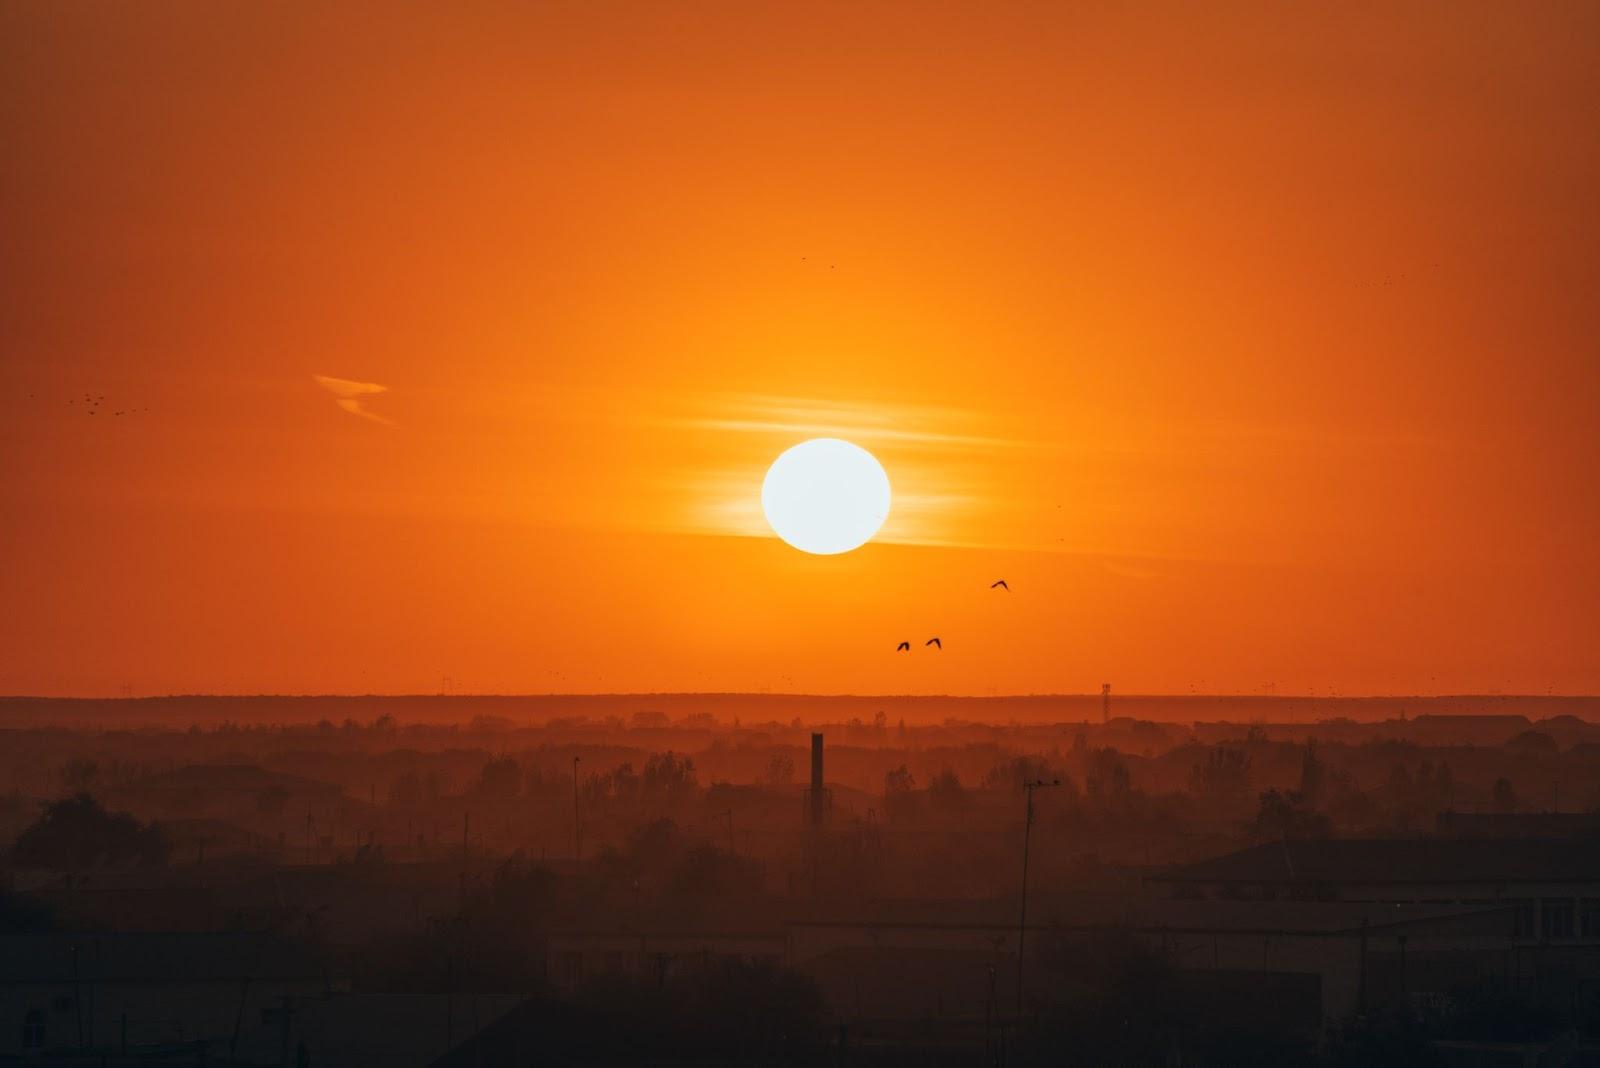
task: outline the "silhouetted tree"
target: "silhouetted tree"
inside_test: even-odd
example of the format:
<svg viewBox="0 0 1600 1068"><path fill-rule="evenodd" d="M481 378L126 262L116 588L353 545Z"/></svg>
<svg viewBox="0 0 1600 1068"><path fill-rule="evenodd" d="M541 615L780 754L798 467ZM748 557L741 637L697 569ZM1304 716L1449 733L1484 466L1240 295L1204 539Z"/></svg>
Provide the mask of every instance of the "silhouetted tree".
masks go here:
<svg viewBox="0 0 1600 1068"><path fill-rule="evenodd" d="M762 778L767 785L774 787L788 786L792 781L795 773L795 764L793 758L788 754L782 751L775 751L770 756Z"/></svg>
<svg viewBox="0 0 1600 1068"><path fill-rule="evenodd" d="M685 923L707 915L722 915L761 897L764 892L764 871L758 862L725 850L703 839L685 835L672 819L657 819L634 830L621 848L607 847L600 852L590 870L594 882L585 892L585 907L603 909L608 894L613 907L647 907L665 923Z"/></svg>
<svg viewBox="0 0 1600 1068"><path fill-rule="evenodd" d="M515 797L521 785L522 774L517 763L511 756L488 761L481 769L478 780L474 787L474 793L483 798L493 800L508 800Z"/></svg>
<svg viewBox="0 0 1600 1068"><path fill-rule="evenodd" d="M1092 751L1088 757L1085 775L1085 789L1090 799L1103 807L1124 807L1132 795L1131 778L1126 762L1115 748L1107 747Z"/></svg>
<svg viewBox="0 0 1600 1068"><path fill-rule="evenodd" d="M670 751L654 754L648 758L642 776L642 791L645 797L654 800L674 800L691 794L696 785L696 774L692 757L678 755Z"/></svg>
<svg viewBox="0 0 1600 1068"><path fill-rule="evenodd" d="M1492 790L1492 801L1496 810L1502 812L1514 812L1518 806L1518 798L1513 786L1508 778L1500 777L1495 780Z"/></svg>
<svg viewBox="0 0 1600 1068"><path fill-rule="evenodd" d="M527 930L541 925L553 905L556 894L556 878L548 867L532 859L524 851L518 851L497 866L480 903L491 925L503 929Z"/></svg>
<svg viewBox="0 0 1600 1068"><path fill-rule="evenodd" d="M716 911L718 902L747 900L759 896L763 890L763 874L760 865L756 862L729 852L707 842L694 844L673 869L663 890L663 896L670 912L699 914L702 910Z"/></svg>
<svg viewBox="0 0 1600 1068"><path fill-rule="evenodd" d="M999 763L991 767L984 777L983 786L987 789L1002 789L1021 791L1025 783L1030 781L1053 780L1060 777L1042 758L1022 755Z"/></svg>
<svg viewBox="0 0 1600 1068"><path fill-rule="evenodd" d="M904 763L884 773L884 810L887 818L896 821L903 821L913 817L920 805L914 792L917 781Z"/></svg>
<svg viewBox="0 0 1600 1068"><path fill-rule="evenodd" d="M935 805L947 811L958 811L967 807L970 801L957 773L953 768L946 766L933 776L929 783L928 790L930 798Z"/></svg>
<svg viewBox="0 0 1600 1068"><path fill-rule="evenodd" d="M1270 789L1259 795L1260 806L1252 826L1253 837L1263 840L1288 838L1299 839L1328 837L1331 831L1330 820L1305 802L1304 796L1295 791L1282 791Z"/></svg>
<svg viewBox="0 0 1600 1068"><path fill-rule="evenodd" d="M108 812L90 795L82 793L49 804L38 821L24 831L13 845L11 857L14 864L63 871L77 871L102 863L117 865L164 863L170 851L169 843L158 827L145 825L130 815Z"/></svg>
<svg viewBox="0 0 1600 1068"><path fill-rule="evenodd" d="M1439 765L1434 778L1434 787L1438 802L1443 805L1448 806L1453 803L1454 787L1454 780L1452 768L1448 762L1444 761Z"/></svg>
<svg viewBox="0 0 1600 1068"><path fill-rule="evenodd" d="M453 914L428 918L418 929L379 937L361 947L354 957L356 980L363 989L393 993L434 993L446 991L537 990L543 983L535 962L541 954L546 930L558 902L560 885L547 867L520 851L500 863L488 880L465 882L459 907Z"/></svg>
<svg viewBox="0 0 1600 1068"><path fill-rule="evenodd" d="M424 776L414 769L409 769L399 774L391 785L389 793L389 803L404 808L417 808L437 800L441 792L439 778L434 772Z"/></svg>
<svg viewBox="0 0 1600 1068"><path fill-rule="evenodd" d="M610 775L610 793L619 800L628 803L637 802L642 790L642 779L633 769L632 761L621 763Z"/></svg>
<svg viewBox="0 0 1600 1068"><path fill-rule="evenodd" d="M884 776L884 793L886 798L909 793L914 789L916 784L914 776L909 771L906 764L902 764L886 772Z"/></svg>
<svg viewBox="0 0 1600 1068"><path fill-rule="evenodd" d="M1302 761L1300 783L1298 793L1307 805L1315 807L1320 801L1326 776L1326 764L1319 758L1316 739L1308 739Z"/></svg>
<svg viewBox="0 0 1600 1068"><path fill-rule="evenodd" d="M1206 759L1192 768L1190 778L1190 791L1198 796L1217 799L1235 799L1247 796L1251 760L1246 751L1219 745L1210 751Z"/></svg>

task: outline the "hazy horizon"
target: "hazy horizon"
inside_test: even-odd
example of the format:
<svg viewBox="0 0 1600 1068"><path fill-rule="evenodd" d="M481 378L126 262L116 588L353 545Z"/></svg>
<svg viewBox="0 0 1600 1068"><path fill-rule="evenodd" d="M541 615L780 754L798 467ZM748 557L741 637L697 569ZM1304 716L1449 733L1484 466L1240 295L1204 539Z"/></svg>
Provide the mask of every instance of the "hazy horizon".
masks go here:
<svg viewBox="0 0 1600 1068"><path fill-rule="evenodd" d="M870 719L882 712L892 720L922 727L955 721L1003 728L1006 724L1101 723L1101 694L963 695L846 695L731 693L544 694L436 694L364 694L202 694L117 697L0 696L0 727L41 726L176 728L198 725L301 726L321 721L366 723L387 715L402 725L462 726L477 718L502 719L515 728L535 728L573 718L600 725L654 712L677 725L707 717L717 726L803 723L814 726ZM1273 723L1303 726L1342 720L1377 723L1429 715L1520 716L1532 723L1567 716L1600 723L1600 697L1589 695L1286 695L1112 694L1109 719L1172 724L1202 722Z"/></svg>

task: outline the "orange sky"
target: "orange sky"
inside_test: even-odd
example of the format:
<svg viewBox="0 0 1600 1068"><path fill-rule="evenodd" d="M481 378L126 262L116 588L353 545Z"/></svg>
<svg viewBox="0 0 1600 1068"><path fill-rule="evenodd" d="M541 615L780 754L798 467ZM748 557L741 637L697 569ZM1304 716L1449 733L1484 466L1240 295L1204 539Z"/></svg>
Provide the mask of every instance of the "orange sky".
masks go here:
<svg viewBox="0 0 1600 1068"><path fill-rule="evenodd" d="M58 4L39 0L0 10L0 693L335 692L500 691L1084 692L1108 678L1123 692L1600 692L1600 5L1558 4L1135 5L647 4L368 5ZM764 533L759 480L779 450L819 431L852 438L881 457L897 501L881 540L840 558L807 557ZM314 375L387 387L340 397Z"/></svg>

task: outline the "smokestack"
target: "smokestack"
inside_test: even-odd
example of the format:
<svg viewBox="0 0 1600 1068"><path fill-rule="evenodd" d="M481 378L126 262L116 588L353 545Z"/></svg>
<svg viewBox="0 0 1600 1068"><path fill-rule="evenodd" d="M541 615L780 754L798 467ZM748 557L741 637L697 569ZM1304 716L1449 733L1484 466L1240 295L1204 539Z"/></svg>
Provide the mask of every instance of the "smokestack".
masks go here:
<svg viewBox="0 0 1600 1068"><path fill-rule="evenodd" d="M1102 683L1102 714L1103 724L1109 723L1109 707L1111 687L1111 683Z"/></svg>
<svg viewBox="0 0 1600 1068"><path fill-rule="evenodd" d="M812 733L812 743L810 815L813 828L820 828L823 822L824 804L824 778L823 733Z"/></svg>

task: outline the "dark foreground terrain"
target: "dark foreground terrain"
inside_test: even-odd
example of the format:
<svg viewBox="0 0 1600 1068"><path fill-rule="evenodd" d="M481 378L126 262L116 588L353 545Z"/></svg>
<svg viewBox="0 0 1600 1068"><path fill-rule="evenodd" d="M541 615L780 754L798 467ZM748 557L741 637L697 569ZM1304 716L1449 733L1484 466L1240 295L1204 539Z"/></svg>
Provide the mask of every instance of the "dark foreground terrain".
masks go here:
<svg viewBox="0 0 1600 1068"><path fill-rule="evenodd" d="M1100 698L969 701L680 696L612 698L181 698L125 702L0 701L0 1062L69 1065L965 1064L1594 1064L1600 1019L1600 727L1587 700L1490 698L1340 702L1287 699L1119 699L1103 714Z"/></svg>

